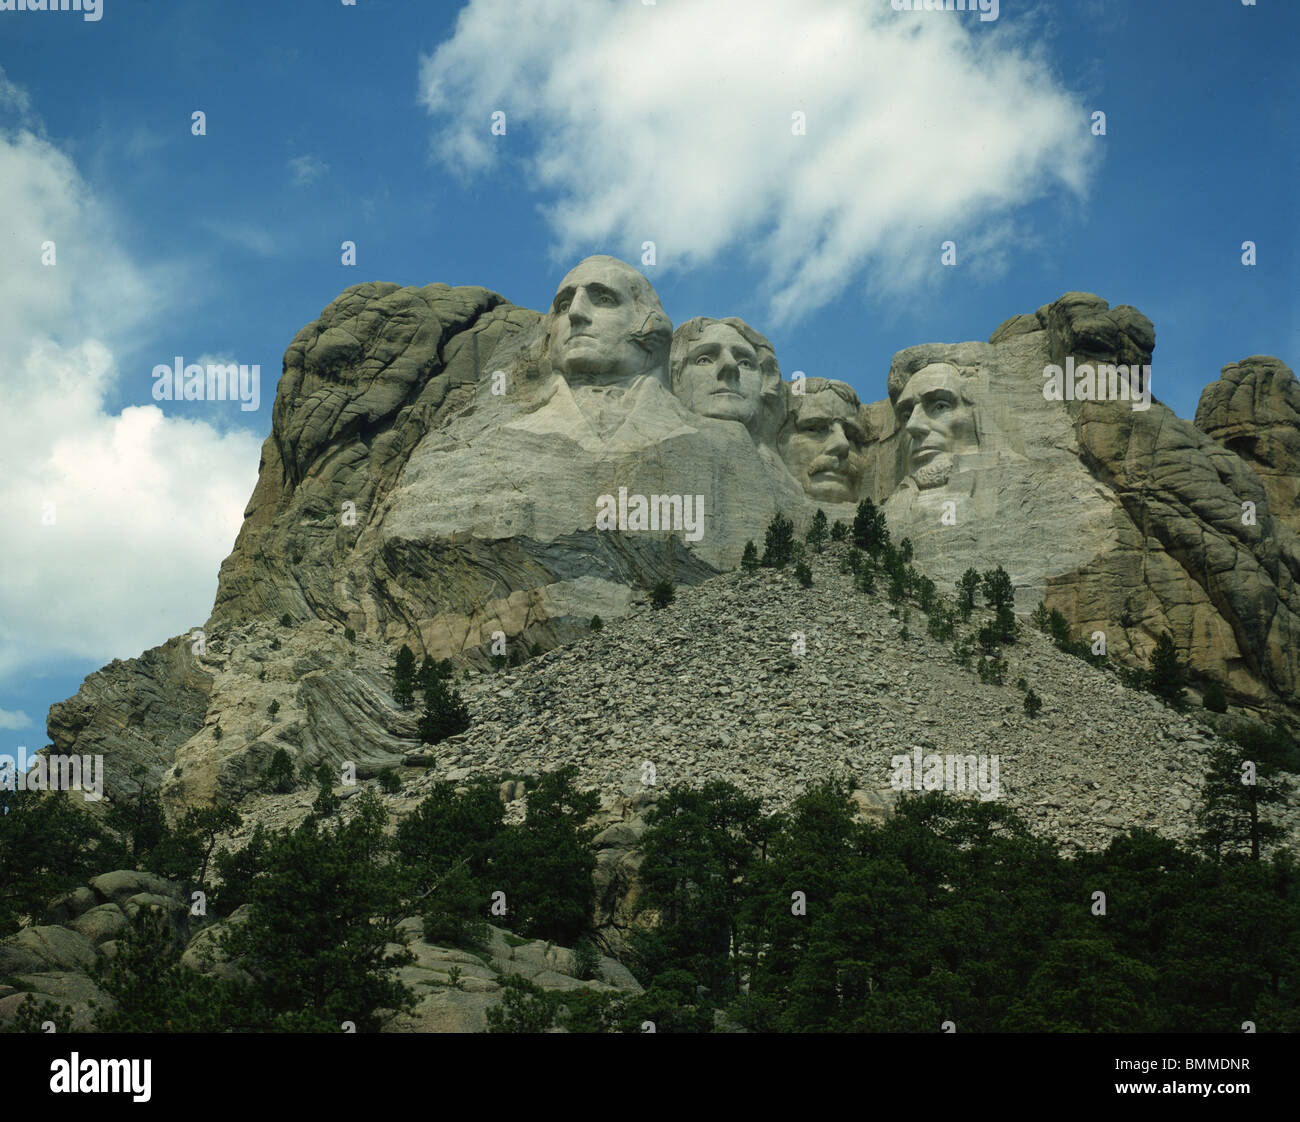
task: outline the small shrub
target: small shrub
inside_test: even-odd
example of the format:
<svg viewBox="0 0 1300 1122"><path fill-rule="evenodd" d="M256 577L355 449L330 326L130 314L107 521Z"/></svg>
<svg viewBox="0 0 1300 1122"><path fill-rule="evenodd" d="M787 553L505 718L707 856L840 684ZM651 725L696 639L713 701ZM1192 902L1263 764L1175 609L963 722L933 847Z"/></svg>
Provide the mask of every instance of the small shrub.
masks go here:
<svg viewBox="0 0 1300 1122"><path fill-rule="evenodd" d="M1217 682L1210 682L1203 694L1203 706L1209 711L1217 713L1224 713L1227 709L1227 699L1223 686Z"/></svg>
<svg viewBox="0 0 1300 1122"><path fill-rule="evenodd" d="M597 949L590 939L583 937L578 940L573 949L575 977L581 981L591 980L596 977L601 957Z"/></svg>
<svg viewBox="0 0 1300 1122"><path fill-rule="evenodd" d="M220 741L223 737L223 732L219 724L214 726L213 733L214 739Z"/></svg>
<svg viewBox="0 0 1300 1122"><path fill-rule="evenodd" d="M847 524L841 520L837 519L831 526L830 535L832 542L844 542L849 536L849 528Z"/></svg>
<svg viewBox="0 0 1300 1122"><path fill-rule="evenodd" d="M805 536L805 541L815 552L821 554L828 536L828 521L824 511L818 507L811 525Z"/></svg>
<svg viewBox="0 0 1300 1122"><path fill-rule="evenodd" d="M280 704L277 698L271 702L268 707L268 713L271 719L275 720L280 708Z"/></svg>
<svg viewBox="0 0 1300 1122"><path fill-rule="evenodd" d="M995 655L991 657L982 657L977 664L977 670L980 680L988 684L1003 685L1005 680L1006 662L999 656Z"/></svg>
<svg viewBox="0 0 1300 1122"><path fill-rule="evenodd" d="M598 614L592 616L589 623L590 630L594 632L598 632L602 630L604 625L602 618Z"/></svg>
<svg viewBox="0 0 1300 1122"><path fill-rule="evenodd" d="M396 769L389 769L380 773L377 778L380 789L390 794L398 794L402 789L402 783L400 775Z"/></svg>
<svg viewBox="0 0 1300 1122"><path fill-rule="evenodd" d="M811 587L813 583L812 572L808 564L804 561L800 560L796 565L795 570L795 574L801 586L806 588Z"/></svg>
<svg viewBox="0 0 1300 1122"><path fill-rule="evenodd" d="M675 600L675 588L672 582L666 579L658 582L652 590L651 597L652 606L656 609L661 609L666 607Z"/></svg>
<svg viewBox="0 0 1300 1122"><path fill-rule="evenodd" d="M292 625L292 619L289 613L285 612L280 619L281 626L287 628Z"/></svg>
<svg viewBox="0 0 1300 1122"><path fill-rule="evenodd" d="M1035 718L1041 709L1043 704L1041 699L1032 688L1028 688L1023 700L1023 705L1025 713L1031 718Z"/></svg>
<svg viewBox="0 0 1300 1122"><path fill-rule="evenodd" d="M344 637L348 642L355 643L356 639L356 632L354 628L348 625L344 630Z"/></svg>
<svg viewBox="0 0 1300 1122"><path fill-rule="evenodd" d="M954 637L956 628L954 612L940 606L930 614L927 624L927 632L933 638L940 641L946 641Z"/></svg>
<svg viewBox="0 0 1300 1122"><path fill-rule="evenodd" d="M749 539L746 543L742 554L741 563L746 572L752 573L759 567L759 560L756 547L753 541Z"/></svg>

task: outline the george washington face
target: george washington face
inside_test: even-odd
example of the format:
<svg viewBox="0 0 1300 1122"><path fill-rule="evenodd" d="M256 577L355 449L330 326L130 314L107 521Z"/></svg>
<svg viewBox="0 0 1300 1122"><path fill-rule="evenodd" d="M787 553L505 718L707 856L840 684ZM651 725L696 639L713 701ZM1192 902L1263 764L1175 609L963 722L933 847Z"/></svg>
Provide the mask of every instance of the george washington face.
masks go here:
<svg viewBox="0 0 1300 1122"><path fill-rule="evenodd" d="M657 316L667 329L667 320L650 286L636 270L614 258L599 256L583 260L563 279L555 295L548 318L546 347L553 369L590 384L613 384L664 367L666 340L664 328L648 335Z"/></svg>

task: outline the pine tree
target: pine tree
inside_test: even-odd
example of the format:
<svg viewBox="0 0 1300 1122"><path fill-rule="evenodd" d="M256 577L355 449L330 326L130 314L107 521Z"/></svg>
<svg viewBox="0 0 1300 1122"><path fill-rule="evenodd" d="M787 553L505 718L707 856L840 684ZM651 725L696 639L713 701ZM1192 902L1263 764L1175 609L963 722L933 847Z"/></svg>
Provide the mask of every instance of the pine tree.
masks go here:
<svg viewBox="0 0 1300 1122"><path fill-rule="evenodd" d="M822 552L828 537L828 519L823 510L819 507L815 514L810 527L805 536L806 543L818 554Z"/></svg>
<svg viewBox="0 0 1300 1122"><path fill-rule="evenodd" d="M424 743L436 744L469 728L470 722L467 708L459 692L444 679L437 678L425 693L423 713L418 723L418 734Z"/></svg>
<svg viewBox="0 0 1300 1122"><path fill-rule="evenodd" d="M782 568L793 558L794 532L792 521L777 512L765 531L765 546L762 563L765 567Z"/></svg>
<svg viewBox="0 0 1300 1122"><path fill-rule="evenodd" d="M981 583L984 594L989 606L995 610L1003 608L1012 608L1014 600L1014 588L1009 575L1000 565L995 569L987 571L983 574Z"/></svg>
<svg viewBox="0 0 1300 1122"><path fill-rule="evenodd" d="M1173 706L1180 708L1184 700L1185 671L1180 661L1171 635L1167 632L1162 632L1150 657L1148 687L1151 691Z"/></svg>
<svg viewBox="0 0 1300 1122"><path fill-rule="evenodd" d="M394 918L401 915L404 879L396 865L386 859L392 847L385 833L388 818L377 795L368 789L356 797L356 814L344 825L309 820L297 829L275 835L261 871L250 886L247 922L229 928L221 948L253 974L266 1030L338 1032L343 1022L352 1021L359 1031L377 1031L391 1012L412 1007L414 995L397 977L397 971L415 960L410 952L391 948L406 941Z"/></svg>
<svg viewBox="0 0 1300 1122"><path fill-rule="evenodd" d="M282 747L276 749L266 770L263 774L263 781L268 789L276 793L289 793L296 787L296 778L292 760L286 749Z"/></svg>
<svg viewBox="0 0 1300 1122"><path fill-rule="evenodd" d="M1200 830L1196 840L1202 849L1216 860L1221 860L1225 854L1240 854L1247 850L1252 860L1259 861L1261 843L1275 841L1283 834L1281 828L1274 823L1261 821L1260 808L1281 801L1282 796L1275 782L1269 782L1265 772L1270 770L1267 765L1252 757L1251 747L1256 745L1247 733L1239 735L1239 743L1213 749L1196 819Z"/></svg>
<svg viewBox="0 0 1300 1122"><path fill-rule="evenodd" d="M754 541L750 540L746 542L743 552L741 562L742 567L748 572L752 573L758 568L759 561Z"/></svg>
<svg viewBox="0 0 1300 1122"><path fill-rule="evenodd" d="M968 618L970 612L976 605L976 596L979 590L980 580L979 573L973 568L968 568L963 574L957 583L959 598L959 605L964 618Z"/></svg>
<svg viewBox="0 0 1300 1122"><path fill-rule="evenodd" d="M865 498L859 503L854 520L852 531L853 544L869 553L873 557L878 557L890 543L890 537L883 513L876 508L872 500Z"/></svg>
<svg viewBox="0 0 1300 1122"><path fill-rule="evenodd" d="M530 937L549 939L570 946L590 928L594 894L593 873L597 862L592 841L599 828L587 824L600 805L597 791L578 791L575 785L577 769L570 765L542 776L528 792L526 821L500 835L491 874L505 892L511 925Z"/></svg>
<svg viewBox="0 0 1300 1122"><path fill-rule="evenodd" d="M410 708L414 701L415 669L415 657L409 646L404 644L398 653L393 668L393 697L398 706L404 709Z"/></svg>

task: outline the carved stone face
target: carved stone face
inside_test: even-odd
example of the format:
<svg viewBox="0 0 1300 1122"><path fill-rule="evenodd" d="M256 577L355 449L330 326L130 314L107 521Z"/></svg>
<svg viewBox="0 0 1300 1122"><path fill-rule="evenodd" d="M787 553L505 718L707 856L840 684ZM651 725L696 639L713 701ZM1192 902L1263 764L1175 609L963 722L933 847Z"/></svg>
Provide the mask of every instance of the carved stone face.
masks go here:
<svg viewBox="0 0 1300 1122"><path fill-rule="evenodd" d="M552 304L547 332L547 349L553 369L568 375L578 375L587 383L608 384L633 378L654 368L653 358L635 337L645 325L652 311L635 288L641 276L624 263L608 257L593 257L580 262L561 282Z"/></svg>
<svg viewBox="0 0 1300 1122"><path fill-rule="evenodd" d="M925 367L910 378L895 403L896 414L906 440L905 464L907 472L922 490L946 484L953 469L955 455L979 450L974 407L963 398L961 376L955 367L944 362Z"/></svg>
<svg viewBox="0 0 1300 1122"><path fill-rule="evenodd" d="M716 323L708 326L690 346L676 384L676 392L688 409L703 416L739 421L752 431L758 424L761 406L762 377L757 353L738 331L726 324Z"/></svg>
<svg viewBox="0 0 1300 1122"><path fill-rule="evenodd" d="M862 453L864 435L859 424L858 409L832 390L826 389L793 399L790 426L782 443L782 457L810 499L828 502L851 502L857 500L863 466Z"/></svg>

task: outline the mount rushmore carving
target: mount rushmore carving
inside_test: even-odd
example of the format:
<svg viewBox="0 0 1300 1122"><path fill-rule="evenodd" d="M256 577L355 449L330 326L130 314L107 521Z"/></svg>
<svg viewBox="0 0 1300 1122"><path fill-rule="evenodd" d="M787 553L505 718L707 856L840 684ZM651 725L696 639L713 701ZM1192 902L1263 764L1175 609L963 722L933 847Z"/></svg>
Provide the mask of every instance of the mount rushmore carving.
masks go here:
<svg viewBox="0 0 1300 1122"><path fill-rule="evenodd" d="M485 288L366 283L346 290L289 344L254 493L233 551L222 565L209 634L255 619L325 620L418 653L485 661L493 638L548 648L584 633L592 616L619 617L659 579L691 584L733 567L778 511L806 527L817 509L848 521L863 497L882 505L895 539L911 538L918 563L943 588L968 568L1006 567L1022 611L1046 599L1082 638L1103 631L1112 658L1143 664L1160 632L1170 631L1198 677L1219 679L1242 705L1300 704L1300 554L1295 479L1300 476L1300 384L1280 360L1256 356L1228 366L1205 394L1195 424L1159 405L1045 391L1050 368L1149 370L1155 330L1139 311L1076 292L1005 322L984 342L917 345L855 372L858 383L883 382L888 397L864 404L847 383L815 376L785 381L769 341L736 317L692 317L674 331L649 280L626 263L599 255L580 262L560 283L544 314L517 306ZM121 749L156 771L200 727L213 685L180 636L137 659L110 665L49 714L49 735L60 752L109 750L109 788ZM121 696L167 696L170 718L123 717Z"/></svg>

